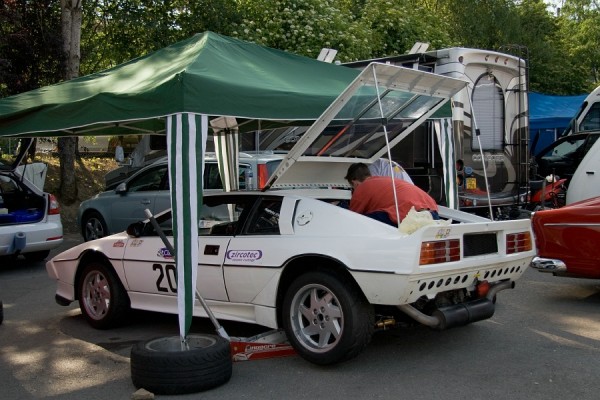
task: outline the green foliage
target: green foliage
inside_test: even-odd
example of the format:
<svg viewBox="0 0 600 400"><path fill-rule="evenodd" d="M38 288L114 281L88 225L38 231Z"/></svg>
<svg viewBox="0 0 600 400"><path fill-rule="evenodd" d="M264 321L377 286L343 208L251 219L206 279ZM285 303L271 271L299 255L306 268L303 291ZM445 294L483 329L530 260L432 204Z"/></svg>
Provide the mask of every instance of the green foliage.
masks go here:
<svg viewBox="0 0 600 400"><path fill-rule="evenodd" d="M19 1L0 1L0 97L16 94L60 81L63 75L62 41L60 19L60 2L56 0L23 0Z"/></svg>
<svg viewBox="0 0 600 400"><path fill-rule="evenodd" d="M208 30L314 58L324 46L337 49L339 61L350 61L405 53L418 41L430 43L430 49L458 46L497 50L522 55L529 60L530 90L558 94L577 94L588 92L600 83L600 14L596 0L560 0L561 10L559 15L550 14L545 0L196 0L83 0L83 20L81 46L81 75L99 71L159 49L197 33ZM59 0L0 0L0 97L6 96L60 81L63 73Z"/></svg>
<svg viewBox="0 0 600 400"><path fill-rule="evenodd" d="M371 32L353 16L351 2L330 0L240 0L239 4L242 15L242 21L236 25L232 35L244 40L306 56L316 58L323 47L338 49L338 59L342 61L348 61L368 58L371 54Z"/></svg>
<svg viewBox="0 0 600 400"><path fill-rule="evenodd" d="M593 0L566 0L562 9L559 20L563 34L562 38L564 45L566 55L572 60L576 60L577 64L583 67L581 77L584 82L580 82L582 89L589 91L600 85L600 53L599 49L600 41L600 12L597 2Z"/></svg>
<svg viewBox="0 0 600 400"><path fill-rule="evenodd" d="M446 0L443 6L438 7L448 17L448 32L457 46L468 47L495 50L508 43L514 43L514 32L518 30L517 5L511 0Z"/></svg>
<svg viewBox="0 0 600 400"><path fill-rule="evenodd" d="M178 0L123 0L117 1L89 0L83 2L84 10L81 45L82 49L82 74L87 74L108 68L167 46L197 33L209 30L228 35L231 24L237 20L235 0L200 0L196 1Z"/></svg>
<svg viewBox="0 0 600 400"><path fill-rule="evenodd" d="M367 0L362 13L361 21L373 33L373 41L371 45L372 57L405 54L417 42L426 42L430 44L430 48L437 49L447 47L451 42L447 20L442 14L437 13L435 9L429 8L424 2L417 0Z"/></svg>

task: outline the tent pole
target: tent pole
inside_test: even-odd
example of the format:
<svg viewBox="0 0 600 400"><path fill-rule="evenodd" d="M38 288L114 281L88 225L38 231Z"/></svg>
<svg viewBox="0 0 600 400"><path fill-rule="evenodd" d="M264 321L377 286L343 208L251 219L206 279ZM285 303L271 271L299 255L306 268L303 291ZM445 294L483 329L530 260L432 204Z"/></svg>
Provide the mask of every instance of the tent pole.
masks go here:
<svg viewBox="0 0 600 400"><path fill-rule="evenodd" d="M219 335L226 340L230 341L230 337L219 323L218 321L203 298L197 289L195 294L197 298L200 302ZM171 243L168 240L162 229L152 214L149 209L145 209L145 213L157 233L171 254L176 255L175 250Z"/></svg>

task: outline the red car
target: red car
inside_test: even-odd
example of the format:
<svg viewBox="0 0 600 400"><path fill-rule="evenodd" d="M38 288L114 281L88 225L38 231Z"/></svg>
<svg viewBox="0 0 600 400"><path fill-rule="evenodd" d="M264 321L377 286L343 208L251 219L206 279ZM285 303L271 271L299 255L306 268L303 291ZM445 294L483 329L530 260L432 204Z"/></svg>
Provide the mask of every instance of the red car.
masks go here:
<svg viewBox="0 0 600 400"><path fill-rule="evenodd" d="M585 278L600 279L600 197L595 197L556 209L534 212L532 222L538 254L533 260L531 266L542 272L549 272L555 275Z"/></svg>

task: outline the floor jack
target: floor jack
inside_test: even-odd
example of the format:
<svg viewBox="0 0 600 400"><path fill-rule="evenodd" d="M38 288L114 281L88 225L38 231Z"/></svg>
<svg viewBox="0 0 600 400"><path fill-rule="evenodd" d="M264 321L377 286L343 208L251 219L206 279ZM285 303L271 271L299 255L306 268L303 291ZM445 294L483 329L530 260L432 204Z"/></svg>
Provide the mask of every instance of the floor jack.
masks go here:
<svg viewBox="0 0 600 400"><path fill-rule="evenodd" d="M250 337L230 337L225 330L220 324L197 289L195 294L213 324L218 335L230 342L231 355L233 361L243 361L282 357L296 355L295 351L288 341L285 332L280 329L276 329L269 331ZM145 213L157 233L169 251L171 255L175 255L175 249L168 240L162 229L150 211L146 208Z"/></svg>

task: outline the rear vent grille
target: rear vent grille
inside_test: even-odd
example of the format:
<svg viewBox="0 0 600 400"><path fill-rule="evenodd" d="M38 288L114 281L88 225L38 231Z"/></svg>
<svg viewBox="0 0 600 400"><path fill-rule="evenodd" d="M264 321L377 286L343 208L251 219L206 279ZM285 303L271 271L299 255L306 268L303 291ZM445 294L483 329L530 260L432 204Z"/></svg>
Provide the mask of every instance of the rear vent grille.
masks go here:
<svg viewBox="0 0 600 400"><path fill-rule="evenodd" d="M464 235L463 239L464 247L464 257L477 256L481 255L498 253L497 237L496 233L487 233L485 234L468 234Z"/></svg>

